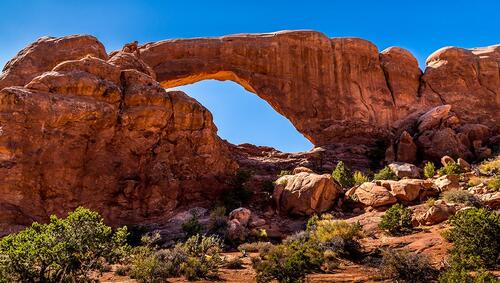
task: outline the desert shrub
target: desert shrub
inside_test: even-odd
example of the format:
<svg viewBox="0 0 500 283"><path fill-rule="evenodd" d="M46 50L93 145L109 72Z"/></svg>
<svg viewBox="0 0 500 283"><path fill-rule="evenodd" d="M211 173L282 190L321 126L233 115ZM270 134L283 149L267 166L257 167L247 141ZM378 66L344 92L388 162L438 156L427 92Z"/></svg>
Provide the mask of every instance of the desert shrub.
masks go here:
<svg viewBox="0 0 500 283"><path fill-rule="evenodd" d="M362 228L360 224L358 223L351 224L344 221L336 220L319 220L315 230L312 231L310 237L312 241L318 244L322 251L326 252L327 251L331 254L335 254L337 258L348 258L357 254L360 247L358 240L363 237Z"/></svg>
<svg viewBox="0 0 500 283"><path fill-rule="evenodd" d="M65 218L59 218L53 215L48 224L35 223L21 232L4 237L0 242L0 273L8 274L9 280L27 282L54 282L87 281L92 271L102 270L107 262L114 262L120 259L126 254L128 247L126 243L127 229L123 228L118 229L113 233L112 229L104 224L102 217L98 213L79 207Z"/></svg>
<svg viewBox="0 0 500 283"><path fill-rule="evenodd" d="M413 227L412 224L412 209L407 208L400 204L395 204L386 211L382 217L378 227L382 229L393 235L399 235L407 233L411 231Z"/></svg>
<svg viewBox="0 0 500 283"><path fill-rule="evenodd" d="M311 231L316 229L317 224L320 219L318 215L316 214L315 214L309 218L306 225L306 231Z"/></svg>
<svg viewBox="0 0 500 283"><path fill-rule="evenodd" d="M483 183L483 178L474 176L472 176L467 183L466 186L468 188L476 186L482 183Z"/></svg>
<svg viewBox="0 0 500 283"><path fill-rule="evenodd" d="M353 176L354 181L354 185L357 186L362 184L366 182L369 182L369 178L361 172L356 170Z"/></svg>
<svg viewBox="0 0 500 283"><path fill-rule="evenodd" d="M244 268L242 260L240 258L236 257L226 262L225 267L229 269L242 269Z"/></svg>
<svg viewBox="0 0 500 283"><path fill-rule="evenodd" d="M269 282L275 279L279 282L301 282L306 274L316 271L319 271L322 263L322 254L316 247L312 246L310 242L295 241L287 244L281 244L273 247L268 251L253 259L253 266L257 274L256 278L258 282Z"/></svg>
<svg viewBox="0 0 500 283"><path fill-rule="evenodd" d="M182 224L182 229L184 232L186 236L186 238L199 234L201 234L203 230L203 226L199 223L198 216L194 211L192 215L192 216L183 223Z"/></svg>
<svg viewBox="0 0 500 283"><path fill-rule="evenodd" d="M435 204L436 200L434 198L430 198L426 200L426 207L429 208L433 207Z"/></svg>
<svg viewBox="0 0 500 283"><path fill-rule="evenodd" d="M423 255L411 252L405 251L391 250L387 249L387 250L382 251L381 273L393 279L397 279L397 283L401 281L406 282L429 282L436 278L437 273L430 263L427 257Z"/></svg>
<svg viewBox="0 0 500 283"><path fill-rule="evenodd" d="M373 176L375 180L398 180L398 178L396 174L387 166L386 166Z"/></svg>
<svg viewBox="0 0 500 283"><path fill-rule="evenodd" d="M489 175L500 174L500 155L499 155L494 158L486 161L483 161L479 167L479 169L481 173Z"/></svg>
<svg viewBox="0 0 500 283"><path fill-rule="evenodd" d="M117 269L115 270L115 274L121 276L125 276L129 274L127 273L129 273L131 269L129 265L124 265L117 267Z"/></svg>
<svg viewBox="0 0 500 283"><path fill-rule="evenodd" d="M439 283L500 283L500 280L496 278L493 274L485 271L481 271L474 274L472 274L468 271L464 269L457 270L455 269L448 269L440 274L439 279L438 278Z"/></svg>
<svg viewBox="0 0 500 283"><path fill-rule="evenodd" d="M288 170L281 170L279 174L277 176L278 178L288 175L292 175L292 172Z"/></svg>
<svg viewBox="0 0 500 283"><path fill-rule="evenodd" d="M482 208L471 208L459 212L450 219L451 228L442 235L454 245L450 250L451 260L451 264L454 269L476 269L484 267L494 267L500 254L500 214L496 212L487 210Z"/></svg>
<svg viewBox="0 0 500 283"><path fill-rule="evenodd" d="M355 185L354 184L354 179L352 173L349 168L345 165L343 161L339 161L336 166L332 174L333 179L337 181L340 184L342 188L350 188Z"/></svg>
<svg viewBox="0 0 500 283"><path fill-rule="evenodd" d="M233 178L231 178L229 183L230 189L224 193L222 198L223 206L227 208L227 211L231 211L237 208L244 206L251 198L253 194L244 184L249 180L251 176L251 172L243 170L239 170Z"/></svg>
<svg viewBox="0 0 500 283"><path fill-rule="evenodd" d="M226 208L221 206L213 209L210 214L209 231L210 234L216 235L220 237L224 237L227 231L228 223L227 217L226 214Z"/></svg>
<svg viewBox="0 0 500 283"><path fill-rule="evenodd" d="M443 192L443 199L448 203L452 203L463 204L467 206L471 206L478 207L482 206L480 201L476 196L472 194L467 191L461 190L452 190L450 191Z"/></svg>
<svg viewBox="0 0 500 283"><path fill-rule="evenodd" d="M461 173L462 173L462 169L460 165L454 161L450 161L444 166L439 169L438 172L439 175L457 175Z"/></svg>
<svg viewBox="0 0 500 283"><path fill-rule="evenodd" d="M138 246L142 244L141 240L143 236L144 236L148 233L148 229L146 226L133 224L131 225L126 225L128 233L127 239L127 243L131 246L133 247Z"/></svg>
<svg viewBox="0 0 500 283"><path fill-rule="evenodd" d="M424 176L427 178L431 178L436 174L436 170L435 166L433 162L426 162L424 166Z"/></svg>
<svg viewBox="0 0 500 283"><path fill-rule="evenodd" d="M496 191L500 190L500 175L496 175L488 181L488 188L492 190Z"/></svg>
<svg viewBox="0 0 500 283"><path fill-rule="evenodd" d="M265 242L259 241L258 242L248 243L244 243L238 246L238 250L242 252L255 252L264 253L266 252L273 247L273 244L269 242Z"/></svg>
<svg viewBox="0 0 500 283"><path fill-rule="evenodd" d="M197 235L189 238L183 243L179 243L172 248L164 250L158 250L151 243L154 241L145 237L143 246L134 248L131 254L131 269L128 275L139 282L163 282L170 277L185 276L188 280L209 279L215 277L219 267L222 263L220 255L222 248L222 244L219 238L211 236L201 236Z"/></svg>

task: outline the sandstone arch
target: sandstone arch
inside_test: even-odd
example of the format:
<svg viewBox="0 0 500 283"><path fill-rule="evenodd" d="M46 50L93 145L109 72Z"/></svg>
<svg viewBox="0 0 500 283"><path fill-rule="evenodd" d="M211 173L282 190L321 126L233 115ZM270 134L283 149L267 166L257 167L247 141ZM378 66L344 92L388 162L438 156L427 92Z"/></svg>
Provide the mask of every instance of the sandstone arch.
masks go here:
<svg viewBox="0 0 500 283"><path fill-rule="evenodd" d="M498 110L500 99L498 76L498 61L500 48L496 46L464 52L454 52L465 49L454 48L450 51L433 54L428 69L423 76L416 60L409 52L401 48L390 48L380 53L375 45L365 40L354 38L329 38L321 33L313 31L285 31L267 34L246 34L209 38L170 40L146 44L140 47L141 58L154 69L158 80L165 87L172 87L207 79L233 80L265 100L278 112L289 119L300 132L316 145L325 145L335 143L369 143L378 138L388 136L390 127L398 120L417 110L453 101L453 106L465 120L471 122L483 121L495 128L499 121L498 115L483 115L469 108L471 101L476 107L493 111ZM462 88L459 93L450 86L458 83ZM481 75L474 77L470 69ZM440 82L446 77L446 83ZM493 105L487 101L494 101Z"/></svg>

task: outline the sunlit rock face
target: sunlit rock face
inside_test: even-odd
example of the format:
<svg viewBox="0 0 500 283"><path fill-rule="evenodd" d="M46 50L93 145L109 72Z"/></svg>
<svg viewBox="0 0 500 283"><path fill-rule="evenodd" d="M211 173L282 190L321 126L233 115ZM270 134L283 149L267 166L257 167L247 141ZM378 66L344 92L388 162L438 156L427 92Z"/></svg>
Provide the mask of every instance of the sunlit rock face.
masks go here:
<svg viewBox="0 0 500 283"><path fill-rule="evenodd" d="M0 232L4 234L37 220L44 221L52 213L61 215L81 205L99 211L110 224L149 223L165 221L180 207L210 202L218 196L241 164L240 155L256 169L264 164L273 170L274 164L290 162L296 165L334 164L334 158L366 164L367 145L396 136L400 140L400 129L410 117L417 117L436 106L448 104L464 124L482 124L473 128L452 128L457 135L480 136L481 148L499 131L500 110L499 45L476 49L445 48L429 56L427 70L422 74L414 57L402 48L390 48L380 53L371 42L354 38L331 38L314 31L288 31L275 33L164 41L140 46L129 44L121 51L107 54L102 44L93 36L71 36L59 38L41 38L23 50L5 66L0 79ZM309 153L294 156L252 147L235 147L221 140L208 110L183 92L168 92L163 89L195 82L206 79L233 80L269 103L273 108L291 121L296 128L318 147ZM446 127L463 126L447 119ZM406 150L408 159L414 159L412 142L410 151ZM401 140L410 142L413 137L408 136ZM415 140L417 146L425 143Z"/></svg>

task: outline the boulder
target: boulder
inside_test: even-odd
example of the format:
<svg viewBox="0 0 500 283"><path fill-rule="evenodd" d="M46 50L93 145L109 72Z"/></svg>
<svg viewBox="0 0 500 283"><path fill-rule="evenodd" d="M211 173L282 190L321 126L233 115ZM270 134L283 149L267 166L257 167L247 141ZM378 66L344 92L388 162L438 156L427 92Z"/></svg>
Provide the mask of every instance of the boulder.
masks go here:
<svg viewBox="0 0 500 283"><path fill-rule="evenodd" d="M417 216L417 221L422 225L434 225L442 222L447 220L451 216L455 214L457 210L456 210L455 206L449 205L443 202L437 201L433 206L429 208L426 212L421 215Z"/></svg>
<svg viewBox="0 0 500 283"><path fill-rule="evenodd" d="M397 202L397 198L392 195L388 189L382 186L370 182L366 182L359 186L355 188L352 194L354 199L367 206L376 207L385 206L393 204Z"/></svg>
<svg viewBox="0 0 500 283"><path fill-rule="evenodd" d="M400 162L409 163L413 163L416 161L417 157L417 148L416 144L415 144L412 136L406 131L404 131L401 135L399 139L399 141L397 145L397 151L396 160Z"/></svg>
<svg viewBox="0 0 500 283"><path fill-rule="evenodd" d="M459 177L455 175L444 175L434 180L434 184L439 190L440 191L447 191L451 190L458 189L460 188L459 183Z"/></svg>
<svg viewBox="0 0 500 283"><path fill-rule="evenodd" d="M446 155L442 157L441 158L441 163L444 167L445 166L450 162L455 162L455 160L451 157Z"/></svg>
<svg viewBox="0 0 500 283"><path fill-rule="evenodd" d="M447 117L451 109L451 105L442 105L431 109L420 117L417 122L418 126L418 132L422 133L429 130L439 127L439 126L443 120L443 119Z"/></svg>
<svg viewBox="0 0 500 283"><path fill-rule="evenodd" d="M341 190L340 186L333 180L329 174L320 175L313 173L302 172L294 175L287 175L280 178L275 182L275 189L273 195L277 207L280 212L298 215L309 215L322 213L333 207Z"/></svg>
<svg viewBox="0 0 500 283"><path fill-rule="evenodd" d="M303 172L310 173L315 173L310 169L306 167L300 166L295 168L294 168L293 172L291 173L295 175L296 174Z"/></svg>
<svg viewBox="0 0 500 283"><path fill-rule="evenodd" d="M250 232L250 231L246 226L242 224L236 219L228 220L228 224L226 232L226 238L232 241L245 241L248 236Z"/></svg>
<svg viewBox="0 0 500 283"><path fill-rule="evenodd" d="M417 144L419 149L422 153L422 158L429 160L439 160L442 156L446 155L455 156L453 157L471 158L472 154L470 150L463 144L458 136L453 129L449 128L441 128L439 129L426 131L419 135L417 139Z"/></svg>
<svg viewBox="0 0 500 283"><path fill-rule="evenodd" d="M500 207L500 192L492 192L490 193L486 193L478 196L478 197L484 205L492 209L499 209Z"/></svg>
<svg viewBox="0 0 500 283"><path fill-rule="evenodd" d="M252 212L249 209L241 207L236 209L235 209L229 213L229 219L231 220L235 219L238 220L239 223L244 226L247 226L252 216Z"/></svg>
<svg viewBox="0 0 500 283"><path fill-rule="evenodd" d="M468 162L461 158L458 158L457 161L458 165L465 171L469 171L471 170L471 166Z"/></svg>
<svg viewBox="0 0 500 283"><path fill-rule="evenodd" d="M420 198L421 192L432 189L432 182L426 180L416 179L403 179L398 181L380 181L381 185L389 189L394 196L399 200L405 202L411 202Z"/></svg>
<svg viewBox="0 0 500 283"><path fill-rule="evenodd" d="M421 169L416 166L412 164L399 162L395 162L388 165L391 170L400 178L419 178L421 174Z"/></svg>

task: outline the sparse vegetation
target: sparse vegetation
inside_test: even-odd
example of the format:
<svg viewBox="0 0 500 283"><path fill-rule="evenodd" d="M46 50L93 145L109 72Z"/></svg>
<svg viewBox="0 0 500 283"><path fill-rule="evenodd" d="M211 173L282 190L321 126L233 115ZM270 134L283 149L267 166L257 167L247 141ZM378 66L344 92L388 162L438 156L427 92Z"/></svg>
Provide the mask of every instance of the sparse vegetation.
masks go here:
<svg viewBox="0 0 500 283"><path fill-rule="evenodd" d="M495 175L489 180L487 184L488 188L494 191L499 191L500 189L500 175Z"/></svg>
<svg viewBox="0 0 500 283"><path fill-rule="evenodd" d="M453 243L453 248L450 250L452 266L455 269L475 269L491 267L495 266L496 262L500 254L500 214L496 212L487 210L482 208L471 208L459 212L450 219L451 228L443 234L445 238Z"/></svg>
<svg viewBox="0 0 500 283"><path fill-rule="evenodd" d="M442 176L443 175L457 175L461 173L462 173L462 169L459 164L454 161L451 161L446 164L446 165L442 167L438 170L438 174Z"/></svg>
<svg viewBox="0 0 500 283"><path fill-rule="evenodd" d="M352 173L349 168L345 165L343 161L339 161L336 166L332 174L333 179L337 181L341 186L343 188L347 189L352 187L355 183Z"/></svg>
<svg viewBox="0 0 500 283"><path fill-rule="evenodd" d="M288 170L281 170L279 174L277 176L278 178L288 175L292 175L292 172Z"/></svg>
<svg viewBox="0 0 500 283"><path fill-rule="evenodd" d="M182 229L184 232L186 236L186 238L188 238L201 233L203 229L202 225L199 223L198 216L195 211L193 212L191 217L182 224Z"/></svg>
<svg viewBox="0 0 500 283"><path fill-rule="evenodd" d="M389 249L382 252L383 258L382 257L381 273L393 279L397 280L397 282L429 282L437 277L437 272L431 265L427 257L423 256L423 255L406 251L390 250Z"/></svg>
<svg viewBox="0 0 500 283"><path fill-rule="evenodd" d="M119 228L114 233L110 227L106 226L98 213L79 207L65 218L51 216L49 224L40 224L36 222L21 232L4 237L0 242L0 274L6 282L82 282L90 280L90 272L104 270L106 263L120 260L126 253L128 249L126 242L127 232L126 228Z"/></svg>
<svg viewBox="0 0 500 283"><path fill-rule="evenodd" d="M433 207L435 204L436 200L434 198L430 198L428 199L427 199L426 203L426 207L429 208Z"/></svg>
<svg viewBox="0 0 500 283"><path fill-rule="evenodd" d="M264 242L258 241L260 242L246 243L242 244L238 246L238 250L242 252L255 252L264 253L268 251L272 246L273 248L273 244L269 242Z"/></svg>
<svg viewBox="0 0 500 283"><path fill-rule="evenodd" d="M485 271L481 271L473 274L464 269L457 270L453 269L448 269L440 274L439 279L439 283L500 283L500 280L490 273Z"/></svg>
<svg viewBox="0 0 500 283"><path fill-rule="evenodd" d="M386 166L374 175L374 180L398 180L398 178L396 174L387 166Z"/></svg>
<svg viewBox="0 0 500 283"><path fill-rule="evenodd" d="M452 203L463 204L467 206L471 206L478 207L482 206L480 201L476 196L472 194L467 191L461 190L452 190L450 191L443 192L443 199L448 203Z"/></svg>
<svg viewBox="0 0 500 283"><path fill-rule="evenodd" d="M231 269L242 269L244 268L242 260L240 258L236 257L228 261L227 262L225 265L226 268Z"/></svg>
<svg viewBox="0 0 500 283"><path fill-rule="evenodd" d="M358 186L366 182L369 182L369 178L361 172L356 170L353 176L354 180L354 185L357 186Z"/></svg>
<svg viewBox="0 0 500 283"><path fill-rule="evenodd" d="M243 170L239 170L235 176L230 180L230 189L224 193L222 198L223 206L227 208L227 211L231 211L239 207L243 206L249 201L253 194L246 186L245 183L249 180L251 176L251 172Z"/></svg>
<svg viewBox="0 0 500 283"><path fill-rule="evenodd" d="M306 274L314 272L325 271L330 271L338 265L338 259L344 257L349 257L356 253L359 246L357 240L363 236L360 224L349 224L343 221L334 220L327 216L320 218L316 216L308 221L308 230L300 232L288 237L281 245L271 246L266 250L262 249L259 257L253 259L253 265L257 273L257 278L258 282L268 282L275 279L279 282L301 282Z"/></svg>
<svg viewBox="0 0 500 283"><path fill-rule="evenodd" d="M500 174L500 155L497 155L496 157L486 161L483 161L479 167L480 172L487 175L495 175Z"/></svg>
<svg viewBox="0 0 500 283"><path fill-rule="evenodd" d="M393 235L398 235L405 234L411 232L413 228L411 220L412 220L412 209L407 208L400 204L395 204L387 210L383 216L379 225L380 228L388 232Z"/></svg>
<svg viewBox="0 0 500 283"><path fill-rule="evenodd" d="M221 206L214 208L211 212L210 217L210 221L208 229L209 229L209 234L215 235L222 238L226 236L225 235L227 231L228 222L226 214L226 208L222 206Z"/></svg>
<svg viewBox="0 0 500 283"><path fill-rule="evenodd" d="M436 175L436 170L435 166L433 162L426 162L424 166L424 176L427 178L431 178Z"/></svg>

